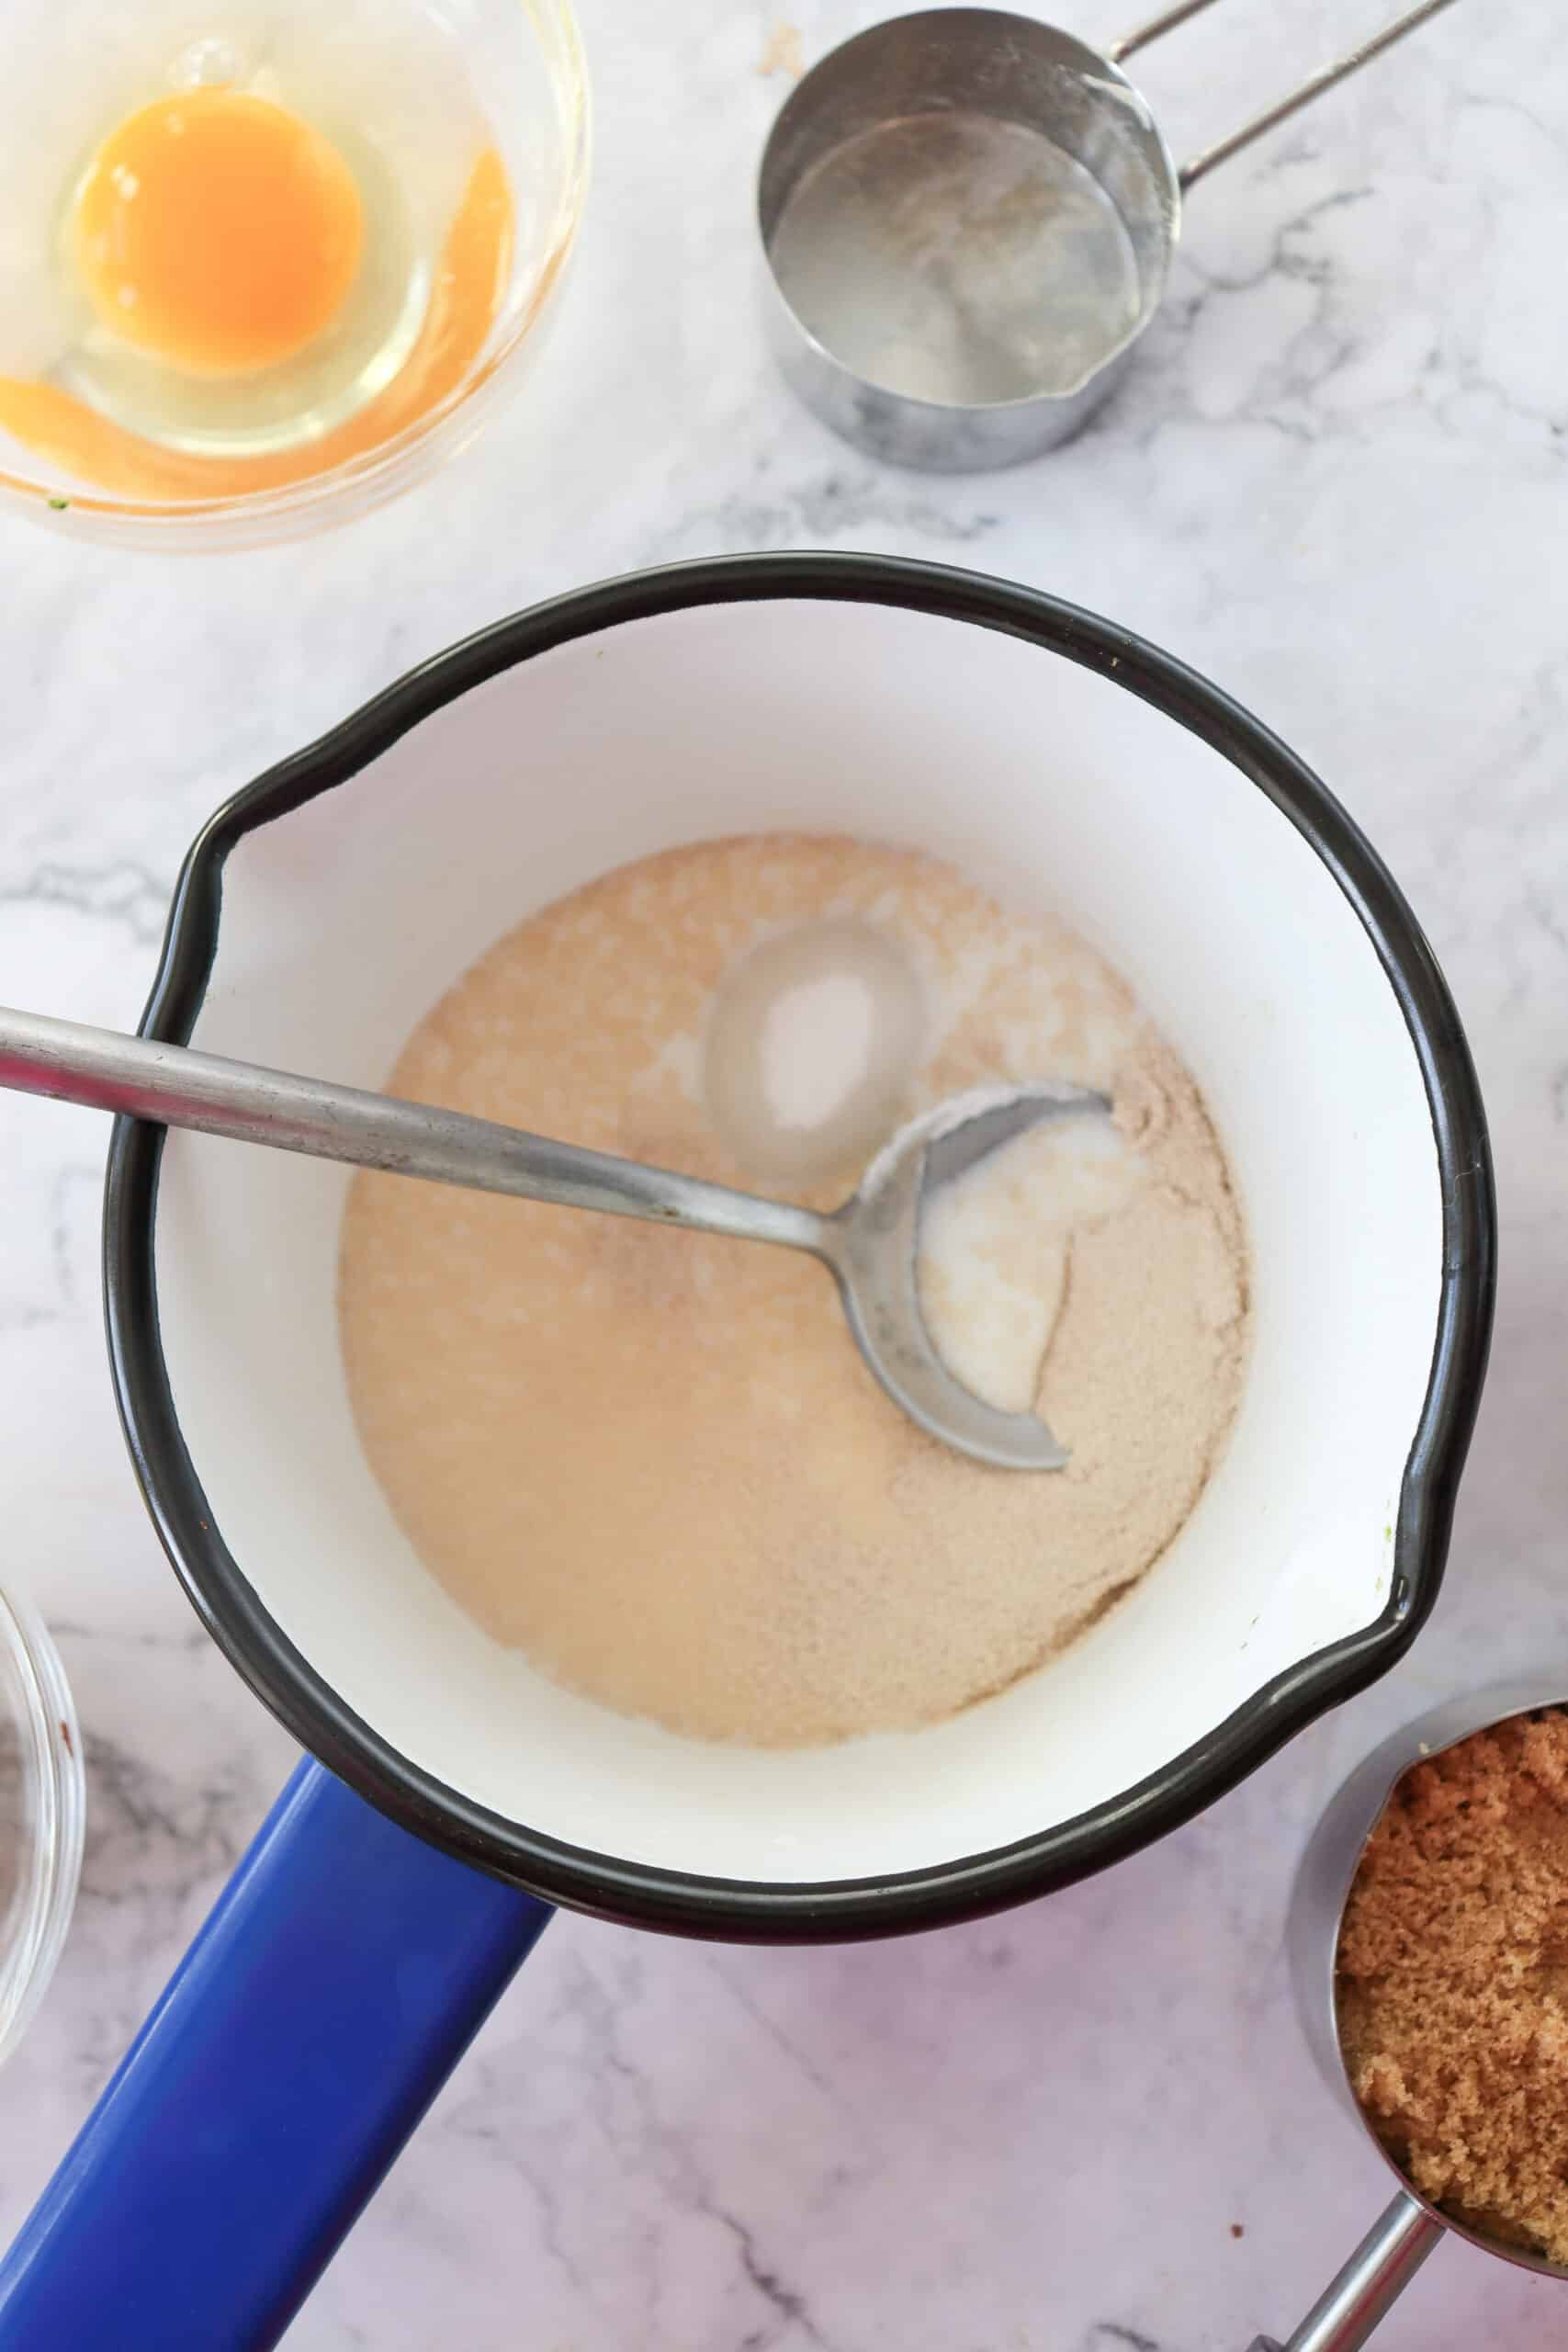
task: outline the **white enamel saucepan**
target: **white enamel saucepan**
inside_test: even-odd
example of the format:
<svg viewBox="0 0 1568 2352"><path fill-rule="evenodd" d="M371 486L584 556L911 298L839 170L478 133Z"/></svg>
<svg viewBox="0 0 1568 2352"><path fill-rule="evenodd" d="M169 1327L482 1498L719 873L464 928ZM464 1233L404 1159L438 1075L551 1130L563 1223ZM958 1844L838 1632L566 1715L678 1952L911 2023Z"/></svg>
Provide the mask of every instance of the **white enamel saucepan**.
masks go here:
<svg viewBox="0 0 1568 2352"><path fill-rule="evenodd" d="M1492 1295L1493 1205L1483 1117L1455 1009L1409 910L1372 851L1321 783L1267 729L1184 666L1112 625L1021 589L932 567L851 556L772 556L694 566L596 587L502 624L429 664L218 812L186 862L145 1032L217 1054L379 1087L410 1028L477 955L528 912L622 862L703 837L772 828L852 831L934 852L1023 912L1058 910L1122 968L1204 1087L1244 1197L1254 1258L1255 1350L1234 1439L1190 1523L1135 1592L1053 1667L937 1727L802 1753L723 1751L604 1712L494 1644L434 1585L400 1533L356 1443L337 1342L333 1297L344 1169L126 1120L114 1130L106 1206L107 1316L114 1374L138 1477L176 1570L216 1640L316 1758L299 1770L0 2274L0 2346L112 2342L122 2352L271 2345L558 1901L648 1928L734 1939L818 1939L921 1929L1048 1893L1182 1822L1405 1650L1434 1599L1484 1361Z"/></svg>

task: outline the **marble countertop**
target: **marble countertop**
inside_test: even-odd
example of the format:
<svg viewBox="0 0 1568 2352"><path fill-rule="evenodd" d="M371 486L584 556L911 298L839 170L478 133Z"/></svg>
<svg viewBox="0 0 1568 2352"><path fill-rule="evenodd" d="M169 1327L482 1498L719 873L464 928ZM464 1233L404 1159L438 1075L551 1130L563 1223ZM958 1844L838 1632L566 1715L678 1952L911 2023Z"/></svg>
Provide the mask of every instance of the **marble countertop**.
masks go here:
<svg viewBox="0 0 1568 2352"><path fill-rule="evenodd" d="M1561 298L1568 104L1554 13L1529 0L1463 6L1197 191L1168 301L1119 401L1071 448L1012 475L944 481L884 473L829 440L772 378L750 325L748 187L762 133L787 85L772 0L584 0L600 160L580 263L533 384L478 448L405 502L326 541L217 560L107 553L0 524L0 999L124 1025L139 1015L179 855L211 805L423 655L507 610L605 572L720 549L828 545L929 556L1020 577L1109 613L1184 655L1258 711L1316 766L1373 836L1425 921L1468 1023L1494 1125L1502 1207L1502 1291L1492 1372L1438 1611L1407 1662L1184 1832L1104 1878L990 1923L887 1946L813 1952L698 1949L563 1917L509 1995L288 2337L291 2352L1241 2352L1258 2328L1285 2334L1383 2201L1387 2179L1312 2075L1287 2004L1280 1946L1283 1897L1303 1829L1338 1773L1387 1725L1453 1690L1568 1652L1568 1195L1562 1178L1568 1129L1568 307ZM60 1637L85 1732L91 1821L81 1900L63 1964L0 2098L0 2227L8 2234L46 2177L288 1767L290 1747L199 1633L146 1523L123 1453L103 1360L96 1267L103 1126L89 1114L0 1102L0 1574L30 1586ZM1176 146L1197 146L1387 11L1383 0L1233 0L1139 62ZM1377 2338L1388 2352L1519 2352L1542 2341L1553 2290L1452 2243L1441 2247ZM852 0L791 0L805 58L882 12ZM1055 11L1090 37L1120 29L1082 0Z"/></svg>

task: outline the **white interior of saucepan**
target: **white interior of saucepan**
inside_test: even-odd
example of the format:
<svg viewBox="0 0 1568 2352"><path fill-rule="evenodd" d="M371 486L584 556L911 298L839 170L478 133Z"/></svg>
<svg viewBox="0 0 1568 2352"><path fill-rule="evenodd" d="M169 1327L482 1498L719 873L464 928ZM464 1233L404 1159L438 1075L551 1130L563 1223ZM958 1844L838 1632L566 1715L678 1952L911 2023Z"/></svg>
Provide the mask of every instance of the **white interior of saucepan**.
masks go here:
<svg viewBox="0 0 1568 2352"><path fill-rule="evenodd" d="M174 1402L219 1530L268 1611L317 1670L395 1747L457 1790L535 1829L629 1860L755 1881L824 1880L931 1865L1018 1839L1113 1798L1210 1732L1280 1668L1374 1619L1387 1600L1396 1494L1430 1370L1442 1260L1438 1181L1429 1111L1404 1022L1366 934L1314 853L1258 788L1216 752L1113 683L1011 637L893 607L784 600L693 609L628 623L531 660L436 713L353 780L242 840L227 863L217 955L195 1045L366 1086L381 1083L410 1027L474 956L528 911L615 865L684 841L764 828L836 829L916 845L951 860L1015 909L1061 910L1127 974L1204 1086L1244 1194L1255 1257L1256 1349L1231 1448L1186 1530L1132 1597L1059 1662L939 1728L793 1755L717 1750L612 1714L554 1686L470 1623L412 1555L358 1449L338 1351L333 1281L345 1176L334 1168L178 1133L167 1139L157 1212L156 1276Z"/></svg>

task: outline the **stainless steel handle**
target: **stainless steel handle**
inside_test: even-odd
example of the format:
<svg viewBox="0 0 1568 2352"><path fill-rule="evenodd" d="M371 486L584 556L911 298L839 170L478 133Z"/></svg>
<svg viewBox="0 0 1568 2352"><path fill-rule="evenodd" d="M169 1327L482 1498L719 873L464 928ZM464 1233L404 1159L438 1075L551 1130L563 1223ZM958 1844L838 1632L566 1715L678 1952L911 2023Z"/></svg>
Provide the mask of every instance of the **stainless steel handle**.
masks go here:
<svg viewBox="0 0 1568 2352"><path fill-rule="evenodd" d="M1442 2226L1415 2198L1402 2191L1396 2196L1298 2327L1282 2346L1259 2336L1250 2352L1359 2352L1445 2232Z"/></svg>
<svg viewBox="0 0 1568 2352"><path fill-rule="evenodd" d="M1176 0L1176 5L1171 6L1134 31L1109 44L1106 53L1112 62L1120 63L1137 51L1151 44L1213 5L1214 0Z"/></svg>
<svg viewBox="0 0 1568 2352"><path fill-rule="evenodd" d="M1344 56L1324 66L1291 93L1188 161L1179 170L1179 182L1184 193L1201 177L1345 79L1451 4L1454 0L1420 0L1417 5ZM1117 64L1213 4L1213 0L1177 0L1175 4L1140 28L1112 43L1106 53Z"/></svg>
<svg viewBox="0 0 1568 2352"><path fill-rule="evenodd" d="M838 1235L830 1221L806 1210L458 1114L53 1018L0 1008L0 1086L281 1150L435 1182L791 1247L834 1262Z"/></svg>

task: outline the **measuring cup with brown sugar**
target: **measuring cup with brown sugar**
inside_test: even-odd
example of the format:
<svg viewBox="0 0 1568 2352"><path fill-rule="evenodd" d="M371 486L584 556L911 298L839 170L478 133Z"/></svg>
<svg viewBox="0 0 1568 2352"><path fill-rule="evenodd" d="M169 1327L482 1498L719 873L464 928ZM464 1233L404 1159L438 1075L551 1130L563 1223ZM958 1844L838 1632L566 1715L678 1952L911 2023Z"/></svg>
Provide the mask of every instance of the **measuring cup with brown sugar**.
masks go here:
<svg viewBox="0 0 1568 2352"><path fill-rule="evenodd" d="M1300 2015L1319 2069L1394 2171L1399 2191L1302 2324L1282 2342L1258 2337L1250 2352L1358 2352L1447 2231L1510 2263L1558 2278L1568 2273L1568 2161L1554 2161L1539 2088L1555 2075L1563 2086L1562 2136L1568 2157L1568 1674L1553 1681L1497 1686L1444 1703L1380 1744L1342 1786L1313 1834L1295 1882L1287 1941Z"/></svg>

